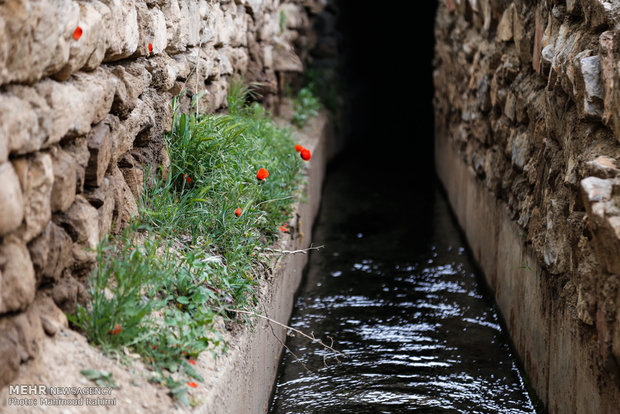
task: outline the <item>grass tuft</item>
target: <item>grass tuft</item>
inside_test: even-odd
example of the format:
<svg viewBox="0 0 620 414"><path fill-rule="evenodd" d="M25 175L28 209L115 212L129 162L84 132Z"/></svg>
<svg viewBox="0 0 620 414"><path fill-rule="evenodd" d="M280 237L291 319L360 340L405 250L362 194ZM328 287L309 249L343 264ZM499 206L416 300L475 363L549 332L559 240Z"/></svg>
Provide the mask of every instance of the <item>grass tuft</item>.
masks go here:
<svg viewBox="0 0 620 414"><path fill-rule="evenodd" d="M315 95L313 83L308 85L299 90L297 97L293 100L294 114L291 122L300 129L307 124L310 119L317 116L320 108L320 99Z"/></svg>
<svg viewBox="0 0 620 414"><path fill-rule="evenodd" d="M216 351L223 344L214 324L235 317L225 309L241 309L256 302L254 292L256 270L262 259L260 253L278 237L278 228L291 217L294 198L302 183L301 162L294 149L291 131L277 126L261 105L247 102L253 90L235 82L228 97L229 113L217 115L180 114L175 99L172 133L165 138L171 163L169 170L144 173L154 181L145 182L139 217L121 236L104 240L98 248L97 266L90 277L90 303L87 307L79 306L76 314L69 316L72 323L84 331L92 343L101 347L104 352L122 356L125 349L138 354L156 373L151 380L169 386L171 395L187 403L187 384L196 385L193 381L203 381L190 362L206 350ZM269 170L269 177L261 181L255 177L260 167ZM243 212L238 216L234 213L238 207Z"/></svg>

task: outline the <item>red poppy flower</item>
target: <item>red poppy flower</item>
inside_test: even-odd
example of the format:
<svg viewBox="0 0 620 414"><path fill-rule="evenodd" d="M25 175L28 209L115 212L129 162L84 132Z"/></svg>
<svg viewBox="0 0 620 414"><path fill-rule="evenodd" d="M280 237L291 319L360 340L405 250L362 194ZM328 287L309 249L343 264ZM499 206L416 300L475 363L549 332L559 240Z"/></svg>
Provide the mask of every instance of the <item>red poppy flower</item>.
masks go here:
<svg viewBox="0 0 620 414"><path fill-rule="evenodd" d="M183 180L184 178L186 182L189 183L190 183L191 179L190 177L185 174L183 174Z"/></svg>
<svg viewBox="0 0 620 414"><path fill-rule="evenodd" d="M286 232L287 230L287 226L286 224L284 225L279 227L279 228L282 232Z"/></svg>
<svg viewBox="0 0 620 414"><path fill-rule="evenodd" d="M75 40L79 40L83 33L83 32L80 26L76 26L78 27L74 30L73 35L72 35Z"/></svg>
<svg viewBox="0 0 620 414"><path fill-rule="evenodd" d="M235 212L234 213L238 218L242 213L242 209L240 208L236 208Z"/></svg>
<svg viewBox="0 0 620 414"><path fill-rule="evenodd" d="M148 45L148 49L149 53L152 53L153 49L153 47L152 43L149 43Z"/></svg>
<svg viewBox="0 0 620 414"><path fill-rule="evenodd" d="M307 149L304 148L300 153L301 158L305 161L309 161L311 158L311 152Z"/></svg>
<svg viewBox="0 0 620 414"><path fill-rule="evenodd" d="M189 359L188 362L193 365L196 365L196 363L193 359Z"/></svg>
<svg viewBox="0 0 620 414"><path fill-rule="evenodd" d="M304 147L298 144L296 145L295 146L295 150L298 152L302 152L300 151L304 150Z"/></svg>
<svg viewBox="0 0 620 414"><path fill-rule="evenodd" d="M257 176L256 176L258 180L262 180L266 179L269 175L269 173L266 169L262 168L260 168L257 173Z"/></svg>
<svg viewBox="0 0 620 414"><path fill-rule="evenodd" d="M187 385L193 388L197 388L198 385L194 382L187 382Z"/></svg>
<svg viewBox="0 0 620 414"><path fill-rule="evenodd" d="M122 331L122 328L120 324L117 324L112 331L112 335L115 335Z"/></svg>

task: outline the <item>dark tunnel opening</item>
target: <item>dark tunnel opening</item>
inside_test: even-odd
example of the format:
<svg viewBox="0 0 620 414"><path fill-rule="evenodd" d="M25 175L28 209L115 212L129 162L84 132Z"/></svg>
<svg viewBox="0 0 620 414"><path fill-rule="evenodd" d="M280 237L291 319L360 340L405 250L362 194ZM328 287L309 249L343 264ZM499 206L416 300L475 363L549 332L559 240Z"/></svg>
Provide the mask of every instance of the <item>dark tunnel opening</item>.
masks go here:
<svg viewBox="0 0 620 414"><path fill-rule="evenodd" d="M433 83L432 78L434 46L434 23L437 1L416 4L415 13L403 10L403 6L381 7L374 2L355 2L339 1L342 40L341 45L342 72L344 80L344 111L342 131L350 144L345 152L359 159L365 165L373 169L375 174L398 174L401 179L429 179L434 175L433 160Z"/></svg>

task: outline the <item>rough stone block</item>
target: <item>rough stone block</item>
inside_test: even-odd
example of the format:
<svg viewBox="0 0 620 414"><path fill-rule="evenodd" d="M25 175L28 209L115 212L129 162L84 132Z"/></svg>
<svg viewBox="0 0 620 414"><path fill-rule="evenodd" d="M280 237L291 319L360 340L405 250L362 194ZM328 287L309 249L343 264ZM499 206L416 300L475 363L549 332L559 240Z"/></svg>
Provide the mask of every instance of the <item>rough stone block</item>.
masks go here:
<svg viewBox="0 0 620 414"><path fill-rule="evenodd" d="M136 5L139 33L139 42L138 47L134 56L147 56L156 55L166 50L168 41L167 37L166 22L165 16L159 8L155 8L149 9L145 3L137 3ZM152 53L149 49L148 44L152 44Z"/></svg>
<svg viewBox="0 0 620 414"><path fill-rule="evenodd" d="M66 315L61 309L57 307L52 298L44 294L38 294L33 305L36 314L39 316L42 328L47 335L52 336L62 329L68 328L68 321Z"/></svg>
<svg viewBox="0 0 620 414"><path fill-rule="evenodd" d="M206 93L204 97L208 102L208 107L210 111L214 111L220 107L224 107L227 103L226 99L228 94L228 83L226 79L222 79L212 83L212 84L207 87Z"/></svg>
<svg viewBox="0 0 620 414"><path fill-rule="evenodd" d="M28 248L33 265L38 285L45 282L58 280L61 275L63 270L71 264L72 258L72 243L71 239L63 229L51 221L42 233L28 244Z"/></svg>
<svg viewBox="0 0 620 414"><path fill-rule="evenodd" d="M196 1L184 0L180 0L180 5L181 21L188 25L184 31L187 35L187 47L197 46L200 41L200 32L201 18Z"/></svg>
<svg viewBox="0 0 620 414"><path fill-rule="evenodd" d="M107 46L104 62L111 62L129 57L135 53L139 45L139 31L137 17L137 13L134 0L105 0L101 1L110 9L109 19L106 21L107 33Z"/></svg>
<svg viewBox="0 0 620 414"><path fill-rule="evenodd" d="M62 68L52 76L59 81L66 80L73 73L86 65L90 59L90 64L93 70L101 61L104 54L98 53L99 57L91 60L93 53L97 50L102 50L105 44L105 34L102 16L94 5L87 3L79 3L80 12L79 21L79 26L82 30L82 35L78 40L70 39L69 44L69 55L68 60Z"/></svg>
<svg viewBox="0 0 620 414"><path fill-rule="evenodd" d="M9 236L4 239L0 246L0 314L25 310L34 299L35 295L35 277L33 267L28 250L23 242L14 236Z"/></svg>
<svg viewBox="0 0 620 414"><path fill-rule="evenodd" d="M529 136L526 134L516 134L512 140L511 153L511 160L513 164L518 170L522 170L530 157L530 149Z"/></svg>
<svg viewBox="0 0 620 414"><path fill-rule="evenodd" d="M72 34L78 24L79 9L76 3L70 0L59 0L52 3L40 0L27 0L16 2L1 2L0 7L0 36L2 40L0 48L0 85L11 82L32 83L46 76L56 72L63 67L69 57L69 47Z"/></svg>
<svg viewBox="0 0 620 414"><path fill-rule="evenodd" d="M214 36L213 41L215 47L221 47L231 45L231 41L235 35L234 33L236 29L232 14L224 12L219 4L214 4L207 19L207 25Z"/></svg>
<svg viewBox="0 0 620 414"><path fill-rule="evenodd" d="M87 137L88 147L90 152L90 156L85 175L86 184L93 186L99 186L101 183L107 170L112 153L112 142L110 136L109 126L103 122L94 127Z"/></svg>
<svg viewBox="0 0 620 414"><path fill-rule="evenodd" d="M581 180L581 187L585 198L586 205L589 205L594 202L603 201L607 201L611 198L612 190L612 181L610 180L601 179L596 177L588 177L588 178Z"/></svg>
<svg viewBox="0 0 620 414"><path fill-rule="evenodd" d="M90 158L90 152L88 148L88 140L84 137L80 137L69 141L63 145L63 150L69 154L74 160L76 183L76 193L80 193L83 191L85 180L85 170Z"/></svg>
<svg viewBox="0 0 620 414"><path fill-rule="evenodd" d="M308 16L302 6L297 4L289 3L282 3L278 9L277 15L279 19L283 17L286 28L293 29L303 29L309 26Z"/></svg>
<svg viewBox="0 0 620 414"><path fill-rule="evenodd" d="M63 276L54 286L52 292L52 297L54 302L62 311L71 313L75 311L78 300L78 297L80 293L80 284L75 279L71 277L71 274L68 269L63 272Z"/></svg>
<svg viewBox="0 0 620 414"><path fill-rule="evenodd" d="M105 57L106 52L108 45L109 32L111 27L112 18L110 8L101 1L94 0L85 4L92 7L99 16L101 26L99 36L97 40L94 44L94 48L81 70L90 71L97 69L100 65ZM89 11L89 14L96 14Z"/></svg>
<svg viewBox="0 0 620 414"><path fill-rule="evenodd" d="M142 194L144 179L144 175L142 169L137 167L131 168L120 168L126 183L132 194L136 200L140 198Z"/></svg>
<svg viewBox="0 0 620 414"><path fill-rule="evenodd" d="M247 52L245 48L223 48L222 53L226 58L228 67L225 72L222 68L221 73L226 75L235 73L240 74L245 73L247 69L249 61L249 57Z"/></svg>
<svg viewBox="0 0 620 414"><path fill-rule="evenodd" d="M206 0L198 0L197 5L198 9L199 21L199 36L198 43L203 45L210 44L213 40L214 35L211 29L205 23L212 7ZM193 42L193 40L190 41Z"/></svg>
<svg viewBox="0 0 620 414"><path fill-rule="evenodd" d="M70 81L81 94L78 98L78 105L82 105L82 110L78 113L84 118L84 122L89 126L81 129L87 132L91 124L97 123L103 120L109 113L112 105L116 89L117 78L108 75L110 74L102 68L99 68L90 73L80 72L73 75Z"/></svg>
<svg viewBox="0 0 620 414"><path fill-rule="evenodd" d="M618 195L618 189L620 186L620 180L615 178L611 179L602 179L595 177L589 177L581 181L581 187L584 206L585 204L588 220L588 224L593 237L593 241L597 258L599 262L607 272L614 274L620 274L620 210L617 206L617 201L613 199Z"/></svg>
<svg viewBox="0 0 620 414"><path fill-rule="evenodd" d="M30 87L20 86L12 86L7 88L7 93L0 94L0 136L2 140L0 151L0 160L6 160L8 153L17 154L22 154L38 150L46 143L51 125L47 121L47 115L49 108L45 100Z"/></svg>
<svg viewBox="0 0 620 414"><path fill-rule="evenodd" d="M124 135L120 137L119 148L131 148L136 140L135 145L145 145L149 143L147 137L141 137L140 134L151 128L155 125L155 111L148 101L138 99L135 109L131 113L127 120L123 122ZM117 155L122 155L123 151L121 150L117 150Z"/></svg>
<svg viewBox="0 0 620 414"><path fill-rule="evenodd" d="M119 168L115 166L111 168L111 173L108 177L112 185L115 203L114 212L115 223L111 231L115 234L120 233L125 226L131 221L134 216L138 214L138 209L136 201Z"/></svg>
<svg viewBox="0 0 620 414"><path fill-rule="evenodd" d="M600 63L599 56L589 56L580 59L579 63L579 67L584 87L583 102L583 111L586 116L601 118L603 114L603 97L600 72Z"/></svg>
<svg viewBox="0 0 620 414"><path fill-rule="evenodd" d="M303 70L303 65L299 57L293 50L277 47L273 51L273 68L275 71L302 72Z"/></svg>
<svg viewBox="0 0 620 414"><path fill-rule="evenodd" d="M90 124L86 125L88 121L83 118L83 107L88 106L86 99L80 99L81 95L73 85L69 83L64 84L48 79L38 83L35 87L39 95L44 98L51 110L48 114L51 125L49 133L46 141L51 144L59 142L71 129L75 134L86 133ZM74 125L77 121L79 126Z"/></svg>
<svg viewBox="0 0 620 414"><path fill-rule="evenodd" d="M617 177L620 173L620 169L618 169L616 162L614 159L607 156L600 156L595 159L586 163L587 171L590 176L594 176L603 179Z"/></svg>
<svg viewBox="0 0 620 414"><path fill-rule="evenodd" d="M54 179L51 155L44 153L38 153L33 156L16 159L13 163L16 172L19 179L22 191L24 204L24 221L19 231L24 241L28 242L41 233L51 218L51 196Z"/></svg>
<svg viewBox="0 0 620 414"><path fill-rule="evenodd" d="M146 62L145 67L151 75L151 87L156 90L165 91L172 89L177 78L179 69L175 61L166 55L158 56L150 59Z"/></svg>
<svg viewBox="0 0 620 414"><path fill-rule="evenodd" d="M65 230L69 235L74 243L73 248L73 258L77 265L85 268L93 264L96 257L96 249L100 239L98 216L97 210L81 195L77 195L74 204L65 212L54 215L54 222Z"/></svg>
<svg viewBox="0 0 620 414"><path fill-rule="evenodd" d="M93 189L85 193L85 196L89 203L98 210L99 218L99 229L101 237L110 231L113 218L115 205L114 190L111 180L105 177L101 186Z"/></svg>
<svg viewBox="0 0 620 414"><path fill-rule="evenodd" d="M111 228L114 215L115 204L114 191L112 184L108 178L105 178L102 187L101 185L102 195L102 204L98 207L99 221L99 230L101 236L109 232Z"/></svg>
<svg viewBox="0 0 620 414"><path fill-rule="evenodd" d="M117 65L111 71L112 75L117 79L112 108L112 112L122 119L126 119L136 106L138 97L143 93L146 88L151 82L151 75L143 65Z"/></svg>
<svg viewBox="0 0 620 414"><path fill-rule="evenodd" d="M0 188L0 236L3 236L17 229L22 222L24 210L22 192L19 180L11 163L7 162L0 165L0 182L2 185Z"/></svg>
<svg viewBox="0 0 620 414"><path fill-rule="evenodd" d="M51 197L51 204L52 212L63 211L70 207L75 198L77 181L76 168L76 163L74 158L66 152L61 149L57 149L56 151L52 151L52 159L54 180Z"/></svg>
<svg viewBox="0 0 620 414"><path fill-rule="evenodd" d="M543 47L543 37L544 33L543 26L543 19L541 13L541 7L540 5L536 8L535 21L535 25L534 42L532 56L532 66L535 71L540 74L541 70L542 63L541 54Z"/></svg>
<svg viewBox="0 0 620 414"><path fill-rule="evenodd" d="M269 13L263 13L257 20L256 26L258 29L258 39L264 42L269 42L273 40L274 35L280 31L279 24L279 16L275 16Z"/></svg>
<svg viewBox="0 0 620 414"><path fill-rule="evenodd" d="M526 30L524 21L518 10L515 7L513 15L513 36L517 52L518 52L521 63L524 66L529 64L532 59L531 53L532 49L532 43L531 34Z"/></svg>
<svg viewBox="0 0 620 414"><path fill-rule="evenodd" d="M604 31L599 37L599 47L601 59L600 65L601 75L601 86L604 98L604 111L602 119L604 123L609 124L614 113L613 98L614 91L615 63L614 52L615 34L610 31Z"/></svg>
<svg viewBox="0 0 620 414"><path fill-rule="evenodd" d="M178 1L167 1L162 6L162 11L166 18L166 27L167 47L166 52L169 54L177 54L186 50L189 36L188 34L186 16L182 22L181 8Z"/></svg>
<svg viewBox="0 0 620 414"><path fill-rule="evenodd" d="M32 358L37 354L39 346L38 343L42 335L42 330L40 320L34 307L30 307L27 312L16 315L7 316L0 319L0 362L0 388L8 385L18 374L20 364Z"/></svg>

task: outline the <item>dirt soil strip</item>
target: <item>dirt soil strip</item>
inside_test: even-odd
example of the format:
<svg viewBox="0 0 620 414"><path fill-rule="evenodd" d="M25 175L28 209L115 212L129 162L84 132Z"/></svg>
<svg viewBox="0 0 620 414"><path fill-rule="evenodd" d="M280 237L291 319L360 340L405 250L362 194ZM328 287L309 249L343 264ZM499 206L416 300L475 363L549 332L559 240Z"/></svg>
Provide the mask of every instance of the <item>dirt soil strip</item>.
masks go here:
<svg viewBox="0 0 620 414"><path fill-rule="evenodd" d="M24 395L9 392L9 386L0 391L0 412L13 413L45 412L50 413L116 412L123 413L217 413L236 414L266 412L286 333L285 329L260 318L254 318L252 325L228 332L222 325L222 334L228 345L228 351L215 360L210 352L204 352L196 362L196 370L206 381L189 391L190 400L196 402L196 407L185 407L169 398L167 387L149 383L150 372L137 358L130 367L106 356L88 344L86 338L75 331L65 328L52 337L41 340L39 357L22 366L19 376L11 385L42 385L52 387L96 387L94 383L86 379L79 371L86 369L104 370L112 373L115 381L121 387L106 395L48 395L32 393ZM307 248L311 245L312 226L320 205L321 189L328 153L333 150L331 128L326 115L321 114L301 130L296 131L297 142L312 151L312 159L307 165L306 203L298 203L296 207L298 214L289 225L295 230L273 247L282 250L295 250ZM286 255L274 261L274 268L267 279L262 278L259 285L259 303L258 312L282 323L287 323L292 309L294 296L300 282L307 259L307 254L298 253ZM62 406L41 405L41 398L73 400ZM18 405L35 401L38 405ZM9 399L14 399L9 407Z"/></svg>

